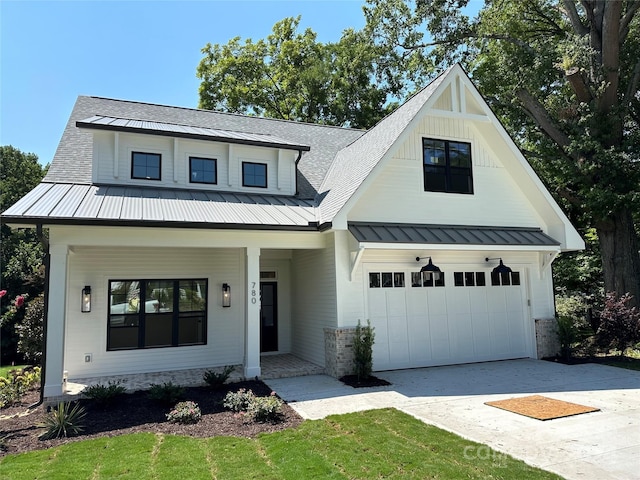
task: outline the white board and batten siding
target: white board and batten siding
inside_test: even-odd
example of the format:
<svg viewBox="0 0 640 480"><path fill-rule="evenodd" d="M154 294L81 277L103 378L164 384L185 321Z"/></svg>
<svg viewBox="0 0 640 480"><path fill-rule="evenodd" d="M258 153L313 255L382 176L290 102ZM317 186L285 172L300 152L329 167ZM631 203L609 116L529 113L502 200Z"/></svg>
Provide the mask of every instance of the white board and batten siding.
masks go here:
<svg viewBox="0 0 640 480"><path fill-rule="evenodd" d="M213 191L227 191L262 194L291 195L295 194L296 171L295 160L298 152L274 148L229 144L219 142L184 139L177 139L161 136L107 132L94 132L93 156L94 160L93 182L100 184L120 184L128 186L163 187ZM161 155L161 180L131 179L132 152L156 153ZM216 159L216 184L190 183L189 178L189 157L198 157ZM267 167L267 188L244 187L242 183L242 162L264 163Z"/></svg>
<svg viewBox="0 0 640 480"><path fill-rule="evenodd" d="M85 377L210 367L234 364L242 364L244 351L245 311L244 296L244 254L242 249L166 248L142 248L76 247L69 255L68 294L66 308L66 318L64 369L68 371L70 379ZM208 282L208 316L206 345L114 351L107 351L108 280L173 279L192 279L206 278ZM80 313L80 293L85 284L92 287L92 308L90 313ZM232 285L232 306L224 309L221 304L221 286L224 282ZM87 354L91 354L91 362L84 362Z"/></svg>
<svg viewBox="0 0 640 480"><path fill-rule="evenodd" d="M540 226L544 229L545 225L533 206L520 190L498 158L485 143L469 120L424 117L398 148L393 157L381 169L348 213L348 221L357 221L436 224L511 226L529 227ZM424 191L422 138L431 138L471 143L472 156L473 194L456 194Z"/></svg>

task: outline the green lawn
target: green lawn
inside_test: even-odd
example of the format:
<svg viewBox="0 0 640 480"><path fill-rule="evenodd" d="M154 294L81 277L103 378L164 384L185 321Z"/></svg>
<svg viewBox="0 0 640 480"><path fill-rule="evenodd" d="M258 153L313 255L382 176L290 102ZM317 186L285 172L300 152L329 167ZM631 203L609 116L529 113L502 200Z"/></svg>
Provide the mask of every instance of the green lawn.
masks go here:
<svg viewBox="0 0 640 480"><path fill-rule="evenodd" d="M130 478L135 480L180 478L189 480L214 478L219 479L370 479L374 478L397 479L536 479L561 478L489 449L424 423L394 409L386 409L328 417L323 420L304 422L299 428L260 436L256 439L221 437L198 439L147 433L70 443L60 447L18 455L9 455L0 461L0 477L9 480L36 479L93 479Z"/></svg>
<svg viewBox="0 0 640 480"><path fill-rule="evenodd" d="M27 365L20 365L16 366L4 366L0 367L0 377L4 377L7 376L8 372L12 370L24 368Z"/></svg>

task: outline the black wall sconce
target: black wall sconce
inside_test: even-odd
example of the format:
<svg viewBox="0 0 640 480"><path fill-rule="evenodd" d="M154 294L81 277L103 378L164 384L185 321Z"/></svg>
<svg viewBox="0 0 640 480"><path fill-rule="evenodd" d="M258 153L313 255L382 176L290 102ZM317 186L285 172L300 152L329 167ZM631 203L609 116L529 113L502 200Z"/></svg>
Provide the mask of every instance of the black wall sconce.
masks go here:
<svg viewBox="0 0 640 480"><path fill-rule="evenodd" d="M82 289L82 293L81 312L83 313L87 313L91 311L91 288L90 286L86 286Z"/></svg>
<svg viewBox="0 0 640 480"><path fill-rule="evenodd" d="M223 283L222 288L222 306L226 308L226 307L230 307L231 303L231 300L230 285L226 283Z"/></svg>
<svg viewBox="0 0 640 480"><path fill-rule="evenodd" d="M492 271L493 274L501 274L512 273L512 269L504 264L502 258L487 258L489 257L485 258L485 262L488 262L492 260L499 260L499 265L495 267Z"/></svg>
<svg viewBox="0 0 640 480"><path fill-rule="evenodd" d="M432 260L430 256L426 257L416 257L416 261L418 262L421 260L428 258L429 260L427 264L421 268L420 273L423 274L426 272L429 276L433 276L433 280L439 280L442 274L442 272L440 268L432 263Z"/></svg>

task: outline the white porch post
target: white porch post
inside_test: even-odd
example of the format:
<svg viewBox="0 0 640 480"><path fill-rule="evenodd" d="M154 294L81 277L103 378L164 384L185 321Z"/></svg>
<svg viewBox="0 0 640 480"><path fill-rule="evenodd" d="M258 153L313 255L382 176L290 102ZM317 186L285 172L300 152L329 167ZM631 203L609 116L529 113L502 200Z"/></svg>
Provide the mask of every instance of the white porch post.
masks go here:
<svg viewBox="0 0 640 480"><path fill-rule="evenodd" d="M244 362L244 374L246 378L252 378L261 376L260 359L260 267L260 249L256 247L246 247L246 274L247 284L246 307L245 361Z"/></svg>
<svg viewBox="0 0 640 480"><path fill-rule="evenodd" d="M46 347L46 367L44 397L55 397L63 394L62 386L64 353L64 339L66 308L66 300L68 247L64 245L50 245L48 316ZM80 301L77 308L80 309Z"/></svg>

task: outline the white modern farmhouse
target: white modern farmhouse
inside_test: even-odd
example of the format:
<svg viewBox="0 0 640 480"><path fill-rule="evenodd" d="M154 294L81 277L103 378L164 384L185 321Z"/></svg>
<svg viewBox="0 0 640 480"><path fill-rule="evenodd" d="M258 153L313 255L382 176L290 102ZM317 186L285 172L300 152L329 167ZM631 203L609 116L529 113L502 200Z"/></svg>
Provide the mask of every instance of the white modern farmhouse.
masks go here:
<svg viewBox="0 0 640 480"><path fill-rule="evenodd" d="M349 372L350 335L358 320L375 326L374 371L539 356L545 321L554 317L551 263L560 252L584 248L584 243L459 65L453 66L370 130L365 131L94 97L79 97L45 180L1 216L10 226L48 228L50 254L45 399L62 395L64 370L72 379L242 364L245 377L261 376L261 358L269 354L290 354L320 366L335 377Z"/></svg>

